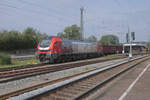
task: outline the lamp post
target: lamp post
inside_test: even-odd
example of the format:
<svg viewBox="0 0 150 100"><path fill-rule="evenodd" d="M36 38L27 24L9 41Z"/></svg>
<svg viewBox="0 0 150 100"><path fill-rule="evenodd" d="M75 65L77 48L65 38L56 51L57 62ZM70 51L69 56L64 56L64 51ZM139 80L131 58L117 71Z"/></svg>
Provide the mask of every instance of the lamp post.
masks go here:
<svg viewBox="0 0 150 100"><path fill-rule="evenodd" d="M129 59L132 58L132 38L131 33L129 29L129 28L128 26L128 31L130 43L130 50L129 55Z"/></svg>
<svg viewBox="0 0 150 100"><path fill-rule="evenodd" d="M120 36L120 41L123 33L124 32L117 32ZM126 53L125 52L124 48L125 50L125 48L123 44L123 47L122 54Z"/></svg>

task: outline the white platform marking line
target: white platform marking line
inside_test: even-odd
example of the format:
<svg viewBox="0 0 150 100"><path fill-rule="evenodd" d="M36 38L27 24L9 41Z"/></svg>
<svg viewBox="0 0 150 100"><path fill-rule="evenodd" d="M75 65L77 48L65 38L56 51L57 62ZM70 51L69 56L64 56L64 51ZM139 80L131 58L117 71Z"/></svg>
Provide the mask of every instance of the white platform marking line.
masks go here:
<svg viewBox="0 0 150 100"><path fill-rule="evenodd" d="M144 67L144 69L136 79L129 87L122 95L118 100L123 100L127 94L128 94L135 84L144 73L150 66L150 65L149 63L146 67L145 69Z"/></svg>

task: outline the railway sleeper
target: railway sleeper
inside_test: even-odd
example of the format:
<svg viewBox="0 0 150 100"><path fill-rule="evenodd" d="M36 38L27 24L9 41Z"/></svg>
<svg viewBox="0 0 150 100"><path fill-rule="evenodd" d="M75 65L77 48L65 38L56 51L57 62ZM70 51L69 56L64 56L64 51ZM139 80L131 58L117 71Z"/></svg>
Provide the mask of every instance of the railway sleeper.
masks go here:
<svg viewBox="0 0 150 100"><path fill-rule="evenodd" d="M95 84L86 84L86 83L80 86L82 86L91 87L97 85Z"/></svg>
<svg viewBox="0 0 150 100"><path fill-rule="evenodd" d="M68 91L64 92L66 91L57 91L56 94L59 93L57 94L61 94L68 95L69 97L73 97L77 94L73 93L72 93Z"/></svg>
<svg viewBox="0 0 150 100"><path fill-rule="evenodd" d="M80 86L86 87L90 87L94 85L88 84L84 83L86 84L81 84Z"/></svg>
<svg viewBox="0 0 150 100"><path fill-rule="evenodd" d="M60 91L57 91L54 95L62 97L71 98L72 98L72 95L67 93L64 93Z"/></svg>
<svg viewBox="0 0 150 100"><path fill-rule="evenodd" d="M73 87L70 89L76 92L79 92L87 90L87 88L83 87L85 88L81 87Z"/></svg>
<svg viewBox="0 0 150 100"><path fill-rule="evenodd" d="M86 86L82 86L81 85L73 87L73 89L78 89L82 91L84 91L90 88Z"/></svg>
<svg viewBox="0 0 150 100"><path fill-rule="evenodd" d="M73 94L79 94L79 92L71 90L72 89L63 89L62 92L65 92Z"/></svg>
<svg viewBox="0 0 150 100"><path fill-rule="evenodd" d="M57 99L53 97L47 96L43 97L42 98L42 99L40 97L37 99L33 99L31 100L67 100L65 99Z"/></svg>
<svg viewBox="0 0 150 100"><path fill-rule="evenodd" d="M88 82L90 81L86 82L81 83L83 84L92 85L96 85L98 83L96 82L92 82L94 81Z"/></svg>
<svg viewBox="0 0 150 100"><path fill-rule="evenodd" d="M92 78L93 79L88 79L88 82L95 83L97 83L99 80L95 78L94 79Z"/></svg>
<svg viewBox="0 0 150 100"><path fill-rule="evenodd" d="M86 80L88 81L83 81L82 84L89 84L89 85L93 84L93 81L90 81ZM81 82L76 83L79 84L81 84Z"/></svg>
<svg viewBox="0 0 150 100"><path fill-rule="evenodd" d="M94 78L98 80L89 79L88 81L92 83L96 83L102 80L103 79L96 78Z"/></svg>
<svg viewBox="0 0 150 100"><path fill-rule="evenodd" d="M56 96L55 94L51 94L50 96L49 94L49 99L47 100L71 100L69 98L60 96Z"/></svg>
<svg viewBox="0 0 150 100"><path fill-rule="evenodd" d="M78 83L71 86L72 87L78 87L87 88L87 86L83 84Z"/></svg>

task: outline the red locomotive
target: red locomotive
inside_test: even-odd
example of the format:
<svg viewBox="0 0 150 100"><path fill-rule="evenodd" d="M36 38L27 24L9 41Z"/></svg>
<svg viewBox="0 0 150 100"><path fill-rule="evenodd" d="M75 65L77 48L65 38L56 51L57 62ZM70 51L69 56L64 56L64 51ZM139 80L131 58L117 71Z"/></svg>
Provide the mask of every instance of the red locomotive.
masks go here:
<svg viewBox="0 0 150 100"><path fill-rule="evenodd" d="M41 62L51 62L67 60L73 60L89 58L98 56L102 55L107 54L121 53L122 51L122 46L101 46L96 42L92 42L80 40L76 40L64 39L57 37L46 37L42 39L38 45L38 48L37 46L38 51L36 53L37 58L39 58Z"/></svg>

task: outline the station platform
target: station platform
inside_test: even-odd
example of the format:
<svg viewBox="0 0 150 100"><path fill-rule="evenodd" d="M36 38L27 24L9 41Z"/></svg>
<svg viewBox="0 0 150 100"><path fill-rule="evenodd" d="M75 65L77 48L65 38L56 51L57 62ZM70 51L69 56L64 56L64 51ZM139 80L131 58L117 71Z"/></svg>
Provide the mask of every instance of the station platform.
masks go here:
<svg viewBox="0 0 150 100"><path fill-rule="evenodd" d="M96 92L92 98L94 100L150 100L150 59L143 63L136 66L137 67L132 69L128 72L127 72L119 78L116 81L106 85L105 89L101 89Z"/></svg>

